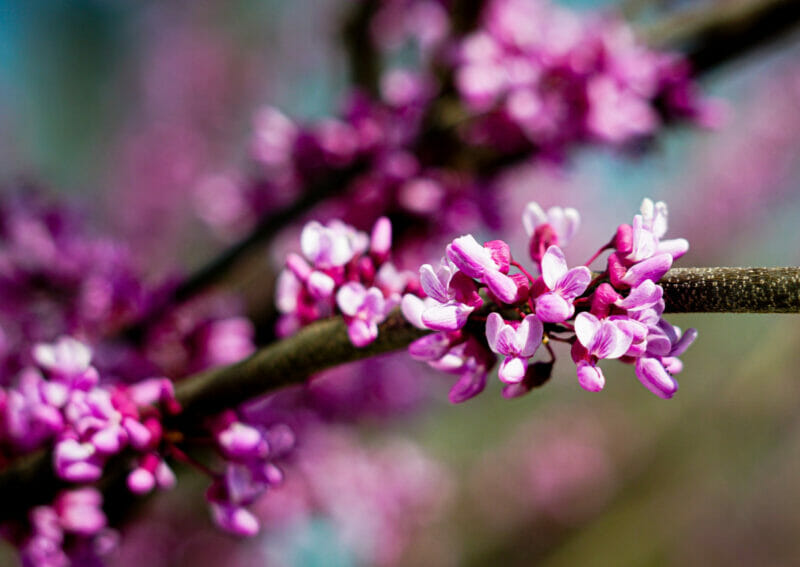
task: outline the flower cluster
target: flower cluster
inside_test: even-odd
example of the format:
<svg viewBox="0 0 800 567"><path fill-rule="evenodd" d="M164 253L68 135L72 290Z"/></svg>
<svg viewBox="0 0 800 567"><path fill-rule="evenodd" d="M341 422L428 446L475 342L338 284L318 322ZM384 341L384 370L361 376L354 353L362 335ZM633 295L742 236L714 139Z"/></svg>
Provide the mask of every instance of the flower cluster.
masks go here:
<svg viewBox="0 0 800 567"><path fill-rule="evenodd" d="M472 129L471 135L474 139L507 145L526 140L536 152L558 157L577 142L597 142L619 145L654 134L663 121L679 118L708 122L713 118L710 107L699 98L690 79L689 68L683 60L673 54L651 51L636 41L630 28L620 21L603 18L583 18L573 12L541 0L492 0L485 8L481 27L460 41L455 79L459 94L469 109L486 115Z"/></svg>
<svg viewBox="0 0 800 567"><path fill-rule="evenodd" d="M305 226L300 237L303 256L293 253L288 255L285 268L278 278L277 305L283 316L279 323L279 334L286 335L315 320L337 313L344 314L351 343L362 348L377 338L378 326L393 308L399 304L402 293L415 288L414 273L399 271L389 259L392 237L392 226L387 218L382 217L375 223L370 237L339 221L333 221L326 225L313 221Z"/></svg>
<svg viewBox="0 0 800 567"><path fill-rule="evenodd" d="M251 504L269 488L279 485L283 479L283 473L273 461L283 456L292 449L295 443L294 433L288 426L281 424L267 428L253 425L240 421L234 412L230 410L217 418L213 428L218 447L225 460L224 474L217 475L207 492L214 522L221 528L238 535L247 536L253 535L259 531L259 520L245 507Z"/></svg>
<svg viewBox="0 0 800 567"><path fill-rule="evenodd" d="M496 240L481 245L470 235L457 238L447 247L446 255L436 269L426 263L420 270L420 282L426 298L406 293L402 301L403 314L416 327L437 331L414 342L409 348L411 355L438 369L461 376L449 395L452 402L464 401L482 391L496 354L504 358L497 371L507 398L521 395L549 378L555 358L550 341L569 343L580 386L589 391L600 391L606 380L597 362L606 358L634 364L637 377L646 388L663 399L672 397L678 386L673 376L683 368L678 358L697 336L693 328L684 333L661 318L665 307L662 287L656 283L689 248L686 239L664 239L667 227L667 205L646 199L631 225L620 225L614 236L586 265L570 268L558 243L565 243L573 236L580 222L575 209L551 208L546 214L535 202L527 206L522 219L530 238L529 252L541 275L534 277L511 256L509 245ZM605 250L611 250L605 271L594 276L587 266ZM529 363L542 343L549 351L549 360Z"/></svg>
<svg viewBox="0 0 800 567"><path fill-rule="evenodd" d="M708 125L715 120L714 106L697 94L687 62L678 55L653 51L636 42L631 29L619 21L582 16L539 0L495 0L487 3L474 31L458 37L457 9L440 0L386 0L377 4L367 23L381 67L373 89L353 88L338 115L301 124L273 107L262 108L254 118L251 152L258 173L251 179L225 174L212 175L197 185L196 202L199 215L224 236L239 235L267 211L307 196L326 196L325 204L314 211L315 219L339 219L363 231L383 215L395 222L395 255L418 262L454 232L476 230L484 224L497 229L503 221L494 186L512 164L543 158L561 161L582 145L625 147L656 134L666 123L682 119ZM410 43L420 47L416 66L395 67L391 62L400 58L386 54Z"/></svg>
<svg viewBox="0 0 800 567"><path fill-rule="evenodd" d="M37 567L66 567L79 564L95 564L97 560L110 552L116 545L118 535L107 527L107 519L102 509L102 494L94 488L82 488L73 490L66 490L59 493L52 506L38 506L30 511L29 515L32 532L19 543L21 558L24 566Z"/></svg>
<svg viewBox="0 0 800 567"><path fill-rule="evenodd" d="M168 488L174 484L174 475L157 451L162 439L161 406L174 413L180 410L173 396L172 382L162 378L154 378L129 385L106 385L100 383L100 374L91 364L91 350L84 344L70 337L63 337L53 344L37 344L32 352L35 365L24 368L18 375L18 385L0 390L2 405L2 427L0 431L0 442L6 454L28 452L49 442L54 442L53 464L57 475L67 481L77 483L93 482L101 477L105 463L113 456L127 450L136 455L137 466L128 475L128 486L132 492L142 494L157 486Z"/></svg>

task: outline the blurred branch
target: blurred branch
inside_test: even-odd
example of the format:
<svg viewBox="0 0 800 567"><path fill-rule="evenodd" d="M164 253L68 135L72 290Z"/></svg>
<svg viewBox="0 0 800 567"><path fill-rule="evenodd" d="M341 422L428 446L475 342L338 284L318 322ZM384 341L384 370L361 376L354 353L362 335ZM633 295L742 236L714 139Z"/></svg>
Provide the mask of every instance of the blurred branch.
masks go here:
<svg viewBox="0 0 800 567"><path fill-rule="evenodd" d="M639 35L650 45L682 50L691 62L696 73L701 74L712 70L783 36L790 31L797 28L800 21L800 3L796 0L718 0L711 2L705 2L701 6L684 10L639 28Z"/></svg>
<svg viewBox="0 0 800 567"><path fill-rule="evenodd" d="M351 83L372 95L378 94L380 71L380 56L371 36L370 23L381 3L376 0L362 0L356 2L343 27L342 37L346 52Z"/></svg>

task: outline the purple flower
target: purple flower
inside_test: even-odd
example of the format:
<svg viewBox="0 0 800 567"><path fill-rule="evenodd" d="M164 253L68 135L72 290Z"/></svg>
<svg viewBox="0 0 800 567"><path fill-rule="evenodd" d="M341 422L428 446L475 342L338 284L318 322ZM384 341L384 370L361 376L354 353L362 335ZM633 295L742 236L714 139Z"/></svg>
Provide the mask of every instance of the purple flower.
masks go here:
<svg viewBox="0 0 800 567"><path fill-rule="evenodd" d="M252 536L258 533L260 527L259 522L255 515L244 507L221 502L211 502L210 507L214 523L222 529L239 536Z"/></svg>
<svg viewBox="0 0 800 567"><path fill-rule="evenodd" d="M536 351L542 340L543 328L541 321L535 315L528 315L516 327L506 323L498 313L491 313L487 319L486 330L487 341L492 351L506 357L499 369L498 376L505 383L518 383L523 379L527 370L528 360Z"/></svg>
<svg viewBox="0 0 800 567"><path fill-rule="evenodd" d="M575 318L575 331L578 341L573 347L573 358L576 359L577 375L580 385L588 391L596 392L602 390L605 383L605 379L601 369L596 366L598 359L612 359L619 358L626 354L633 341L633 335L626 331L626 327L610 319L601 320L589 312L582 312Z"/></svg>
<svg viewBox="0 0 800 567"><path fill-rule="evenodd" d="M344 266L357 254L363 253L369 245L369 240L366 234L356 231L351 227L339 221L331 221L326 227L315 220L305 225L301 234L301 246L303 253L315 267L326 268Z"/></svg>
<svg viewBox="0 0 800 567"><path fill-rule="evenodd" d="M482 281L497 298L506 303L514 303L518 295L518 289L514 281L501 271L500 267L493 258L490 250L482 246L469 234L455 239L447 248L447 257L463 272L470 277Z"/></svg>
<svg viewBox="0 0 800 567"><path fill-rule="evenodd" d="M477 294L477 289L473 281L458 272L455 266L443 259L436 270L429 264L423 265L420 269L420 283L424 291L434 303L426 302L426 307L419 317L425 328L444 331L454 331L464 326L470 313L483 302ZM419 303L409 300L409 309L413 306L418 307Z"/></svg>
<svg viewBox="0 0 800 567"><path fill-rule="evenodd" d="M102 474L102 463L97 454L94 446L90 443L81 443L73 439L66 439L56 444L53 455L54 467L59 477L72 482L91 482L99 479Z"/></svg>
<svg viewBox="0 0 800 567"><path fill-rule="evenodd" d="M647 337L646 350L643 356L636 360L636 374L642 384L655 395L665 399L671 398L678 389L678 384L671 374L680 372L682 366L678 358L691 344L695 339L698 332L694 329L688 329L685 333L681 333L680 329L661 319L655 327L650 327Z"/></svg>
<svg viewBox="0 0 800 567"><path fill-rule="evenodd" d="M549 291L540 295L535 299L536 315L542 322L557 323L563 322L572 316L575 309L573 301L585 291L592 279L590 270L584 266L576 267L568 270L566 260L560 248L552 245L543 256L541 265L542 269L542 278Z"/></svg>
<svg viewBox="0 0 800 567"><path fill-rule="evenodd" d="M542 241L546 231L548 235L547 244L541 248L543 254L550 245L566 246L578 231L580 224L580 216L577 210L571 207L563 208L558 206L549 208L546 213L537 202L529 202L523 211L522 222L526 232L531 241L531 251L534 247L533 240ZM541 261L541 256L539 258L534 261Z"/></svg>
<svg viewBox="0 0 800 567"><path fill-rule="evenodd" d="M393 302L385 300L381 291L377 288L373 287L368 290L361 284L357 282L349 282L340 288L336 296L336 302L345 317L347 324L349 338L356 347L363 347L375 340L378 334L378 324L384 321L389 311L394 307Z"/></svg>
<svg viewBox="0 0 800 567"><path fill-rule="evenodd" d="M662 200L655 203L649 198L645 198L642 203L641 208L641 214L643 227L651 232L656 240L656 253L669 253L674 259L678 259L688 251L689 245L687 240L682 238L675 239L663 240L663 236L666 235L668 214L667 205Z"/></svg>
<svg viewBox="0 0 800 567"><path fill-rule="evenodd" d="M466 340L448 350L440 359L428 362L431 367L447 373L459 375L459 379L451 389L448 396L451 403L461 403L479 394L485 387L489 369L496 363L496 356L472 336L468 336Z"/></svg>
<svg viewBox="0 0 800 567"><path fill-rule="evenodd" d="M54 508L58 515L62 528L67 531L86 536L97 534L106 526L107 521L102 509L102 494L94 488L84 488L80 489L61 492L54 502Z"/></svg>
<svg viewBox="0 0 800 567"><path fill-rule="evenodd" d="M53 344L40 343L35 345L33 352L34 360L43 368L67 377L76 377L85 373L90 367L92 352L90 348L83 343L71 337L62 336Z"/></svg>

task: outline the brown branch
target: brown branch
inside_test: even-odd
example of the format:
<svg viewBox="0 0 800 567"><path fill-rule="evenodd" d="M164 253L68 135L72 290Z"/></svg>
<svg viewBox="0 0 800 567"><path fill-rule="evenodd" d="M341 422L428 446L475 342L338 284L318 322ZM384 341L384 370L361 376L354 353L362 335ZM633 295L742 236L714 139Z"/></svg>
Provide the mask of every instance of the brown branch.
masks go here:
<svg viewBox="0 0 800 567"><path fill-rule="evenodd" d="M667 311L678 313L694 312L721 313L800 313L800 267L762 268L679 268L670 270L660 282L664 289Z"/></svg>
<svg viewBox="0 0 800 567"><path fill-rule="evenodd" d="M712 2L704 2L701 6L687 9L659 20L653 24L640 26L639 33L649 44L683 51L691 62L696 73L708 72L781 38L798 27L800 20L800 3L795 0L719 0Z"/></svg>
<svg viewBox="0 0 800 567"><path fill-rule="evenodd" d="M402 349L425 333L406 322L396 310L380 327L378 339L363 349L350 344L344 322L339 318L320 321L306 327L293 336L266 347L239 363L210 370L188 378L177 385L176 394L184 412L170 421L166 427L187 430L196 426L203 418L286 386L303 383L316 372L342 364ZM687 268L670 270L660 282L664 287L667 312L800 313L800 267L779 268ZM42 452L21 459L0 472L0 521L19 518L33 505L49 502L67 484L54 477L49 454Z"/></svg>

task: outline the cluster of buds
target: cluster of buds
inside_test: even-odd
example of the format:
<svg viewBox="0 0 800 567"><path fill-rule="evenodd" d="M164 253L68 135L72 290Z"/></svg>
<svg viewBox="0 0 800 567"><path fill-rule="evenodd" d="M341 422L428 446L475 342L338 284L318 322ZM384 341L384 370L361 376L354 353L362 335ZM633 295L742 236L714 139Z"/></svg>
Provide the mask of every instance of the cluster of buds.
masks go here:
<svg viewBox="0 0 800 567"><path fill-rule="evenodd" d="M102 494L94 488L88 487L72 490L66 490L59 493L52 505L35 507L29 513L31 532L19 542L21 558L24 566L47 567L63 567L80 564L99 564L99 559L114 549L117 543L118 535L115 531L107 527L107 519L102 509Z"/></svg>
<svg viewBox="0 0 800 567"><path fill-rule="evenodd" d="M54 442L53 463L57 476L69 482L84 483L94 482L102 476L104 465L113 456L128 450L136 456L137 465L128 475L128 488L136 494L147 493L155 487L169 488L176 482L173 473L157 452L162 440L161 407L172 413L179 411L170 380L155 377L130 385L100 385L100 374L91 363L91 350L84 344L70 337L63 337L53 344L37 344L32 353L35 364L20 371L17 385L0 390L2 422L0 437L4 452L11 456L31 451L50 442Z"/></svg>
<svg viewBox="0 0 800 567"><path fill-rule="evenodd" d="M277 291L277 306L283 315L278 324L278 333L284 336L318 319L341 313L347 323L349 337L353 344L362 348L377 338L379 323L384 321L389 312L400 303L402 293L416 290L416 279L413 273L399 271L389 259L392 237L392 228L389 220L383 217L377 220L369 236L339 221L332 221L326 225L313 221L306 225L301 234L302 256L292 253L287 256L286 267L279 276Z"/></svg>
<svg viewBox="0 0 800 567"><path fill-rule="evenodd" d="M221 528L236 535L251 536L257 533L260 526L257 517L245 507L252 504L271 487L281 484L284 474L274 461L286 455L295 446L295 435L291 428L281 423L267 427L243 422L232 409L217 417L212 428L219 451L225 460L224 472L213 475L213 481L205 496L209 502L214 522Z"/></svg>
<svg viewBox="0 0 800 567"><path fill-rule="evenodd" d="M504 241L493 241L480 245L470 234L453 240L437 268L427 264L420 268L420 284L427 297L406 294L401 302L404 315L416 327L437 331L410 344L410 354L438 369L461 376L449 395L452 402L461 402L481 392L498 354L504 358L497 371L507 398L521 395L548 379L556 358L550 341L569 343L580 386L592 392L602 390L606 380L597 362L606 358L634 364L637 377L647 389L662 398L671 398L679 386L672 376L683 368L678 358L697 336L693 328L684 333L663 319L663 288L656 283L689 248L686 239L663 240L667 227L667 205L645 199L632 224L619 226L614 237L584 265L569 268L561 248L575 233L580 221L576 210L554 207L545 213L535 202L526 207L522 220L530 237L529 252L541 275L533 276L511 256L510 248ZM600 254L612 249L605 271L595 275L587 268ZM529 362L543 343L549 352L549 361ZM510 274L511 266L519 271Z"/></svg>

